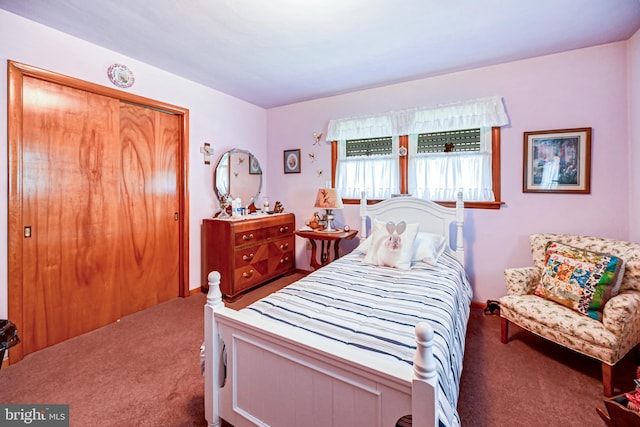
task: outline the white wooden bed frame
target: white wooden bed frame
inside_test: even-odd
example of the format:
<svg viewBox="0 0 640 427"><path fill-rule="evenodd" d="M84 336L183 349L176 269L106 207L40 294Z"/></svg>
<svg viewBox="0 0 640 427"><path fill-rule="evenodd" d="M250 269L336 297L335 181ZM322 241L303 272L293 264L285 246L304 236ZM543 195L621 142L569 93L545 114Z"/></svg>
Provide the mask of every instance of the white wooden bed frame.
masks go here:
<svg viewBox="0 0 640 427"><path fill-rule="evenodd" d="M220 273L212 272L208 275L209 289L205 306L205 416L210 426L220 426L221 418L237 427L252 426L377 426L394 427L401 417L411 414L413 427L437 426L437 377L432 350L433 329L426 323L416 325L417 349L413 366L367 357L361 349L346 349L332 341L288 326L266 320L257 321L255 317L224 307L219 289ZM409 197L395 197L370 206L361 199L362 235L367 229L366 217L420 224L420 231L443 234L451 244L451 224L456 231L455 253L464 266L463 227L463 203L460 195L455 208L446 208L432 202ZM220 360L226 358L226 369Z"/></svg>

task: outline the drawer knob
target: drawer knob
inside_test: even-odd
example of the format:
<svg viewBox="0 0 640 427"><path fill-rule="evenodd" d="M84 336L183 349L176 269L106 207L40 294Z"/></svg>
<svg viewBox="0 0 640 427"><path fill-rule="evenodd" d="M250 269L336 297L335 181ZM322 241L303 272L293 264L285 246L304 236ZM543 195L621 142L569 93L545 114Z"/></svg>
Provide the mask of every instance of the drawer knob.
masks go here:
<svg viewBox="0 0 640 427"><path fill-rule="evenodd" d="M280 230L281 234L282 233L288 232L289 228L288 226L284 226L286 227L281 227Z"/></svg>
<svg viewBox="0 0 640 427"><path fill-rule="evenodd" d="M253 233L248 235L243 235L243 240L248 241L252 240L254 237Z"/></svg>
<svg viewBox="0 0 640 427"><path fill-rule="evenodd" d="M288 262L289 261L289 257L284 257L286 258L281 258L280 263L280 264L284 264Z"/></svg>
<svg viewBox="0 0 640 427"><path fill-rule="evenodd" d="M243 275L244 278L248 278L247 279L252 277L254 272L255 271L251 270L248 272L244 272Z"/></svg>
<svg viewBox="0 0 640 427"><path fill-rule="evenodd" d="M248 255L243 255L243 260L246 261L250 261L254 258L254 254L252 253Z"/></svg>
<svg viewBox="0 0 640 427"><path fill-rule="evenodd" d="M281 250L285 250L288 249L289 245L288 243L283 243L285 244L280 245Z"/></svg>

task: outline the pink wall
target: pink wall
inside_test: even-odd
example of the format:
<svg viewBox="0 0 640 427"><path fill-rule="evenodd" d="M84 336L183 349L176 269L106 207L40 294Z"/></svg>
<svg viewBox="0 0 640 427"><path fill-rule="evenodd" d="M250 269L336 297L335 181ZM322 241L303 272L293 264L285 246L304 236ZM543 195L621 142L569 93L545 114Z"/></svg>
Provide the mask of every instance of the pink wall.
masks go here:
<svg viewBox="0 0 640 427"><path fill-rule="evenodd" d="M504 295L502 270L510 266L530 265L527 234L540 231L582 233L621 238L630 237L630 163L624 159L638 158L638 136L633 141L635 150L629 150L628 133L638 135L638 125L628 118L640 102L638 77L628 79L627 71L640 69L640 42L637 35L628 43L624 42L436 77L272 109L268 111L129 58L0 10L0 38L12 42L0 44L0 58L14 60L108 86L105 69L114 62L126 63L136 73L136 83L129 91L190 109L190 286L199 287L200 265L200 220L213 214L217 206L211 184L213 166L222 152L233 147L251 150L262 164L266 188L263 192L274 203L279 199L288 211L295 212L299 226L310 216L317 187L325 185L330 173L330 147L325 143L314 145L313 132L326 132L327 120L371 113L424 106L489 95L498 95L504 98L511 123L502 132L502 199L507 203L500 211L468 210L466 240L468 269L474 285L476 302ZM592 194L587 195L522 194L522 135L523 131L593 126ZM302 148L302 173L283 175L283 149ZM0 318L6 316L7 272L6 256L0 259L0 312ZM338 213L338 223L359 227L358 207L351 205ZM198 147L209 141L216 150L212 166L205 166ZM0 197L7 199L7 155L5 151L0 154L5 173L0 173ZM297 263L299 268L308 268L308 253L302 240L298 240ZM0 102L0 135L6 140L6 102ZM0 244L6 248L7 230L0 227ZM633 172L634 194L638 198L638 172ZM0 210L0 221L7 224L7 211L4 205ZM6 99L6 85L0 85L0 98ZM6 81L6 67L0 67L0 79ZM629 100L627 94L630 80L633 92ZM357 242L349 242L343 246L350 250ZM317 161L311 162L308 153L314 153ZM627 66L627 43L630 60Z"/></svg>
<svg viewBox="0 0 640 427"><path fill-rule="evenodd" d="M467 210L465 239L468 271L474 287L476 302L498 297L505 293L503 274L504 268L531 265L528 234L539 232L556 232L577 233L629 239L629 156L627 102L627 42L620 42L601 46L440 76L302 103L268 110L268 131L269 197L282 200L285 207L296 214L298 227L311 215L315 191L330 175L330 146L324 142L321 147L313 146L312 132L325 132L330 119L443 103L490 95L503 96L511 124L502 129L502 199L506 204L499 210ZM523 131L593 127L591 195L534 194L522 192ZM283 149L302 148L302 174L285 176L281 171ZM338 214L338 222L358 226L358 207L351 204ZM297 268L308 268L309 253L305 249L304 240L297 240ZM314 164L307 157L313 151L317 160ZM322 177L317 176L316 169L323 169Z"/></svg>
<svg viewBox="0 0 640 427"><path fill-rule="evenodd" d="M216 161L224 151L233 147L251 150L263 164L266 157L266 110L124 56L0 10L0 60L0 81L6 82L6 61L10 59L84 80L107 86L111 86L106 74L107 67L115 62L125 64L133 70L136 78L135 85L127 91L190 109L189 185L190 201L190 285L192 289L200 286L200 224L202 218L209 217L217 210L212 183L212 176ZM0 318L7 318L7 256L1 256L0 264ZM0 145L6 146L7 125L6 96L6 84L0 84ZM7 201L7 150L0 150L0 199ZM0 208L0 245L6 253L7 243L7 214L6 203L1 203ZM215 150L211 165L205 167L203 156L199 151L204 142L209 142ZM262 170L268 170L265 163Z"/></svg>
<svg viewBox="0 0 640 427"><path fill-rule="evenodd" d="M637 166L640 165L640 30L628 41L628 53L629 67L628 71L629 81L629 129L630 151L629 161L630 179L630 186L629 197L631 205L630 213L631 221L631 228L630 237L633 241L640 242L640 168Z"/></svg>

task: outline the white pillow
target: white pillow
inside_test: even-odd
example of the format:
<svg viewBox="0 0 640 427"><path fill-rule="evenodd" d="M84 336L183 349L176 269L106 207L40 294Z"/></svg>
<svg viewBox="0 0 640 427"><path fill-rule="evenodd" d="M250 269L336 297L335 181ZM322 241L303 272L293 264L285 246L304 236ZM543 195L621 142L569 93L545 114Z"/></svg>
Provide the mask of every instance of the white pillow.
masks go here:
<svg viewBox="0 0 640 427"><path fill-rule="evenodd" d="M362 254L366 255L371 244L372 237L370 234L365 240L360 243L358 247L357 246L355 250L362 253Z"/></svg>
<svg viewBox="0 0 640 427"><path fill-rule="evenodd" d="M435 265L442 254L446 249L447 245L444 236L432 233L418 231L413 247L412 262L424 262L430 265ZM366 255L371 245L372 237L370 234L356 249L356 250Z"/></svg>
<svg viewBox="0 0 640 427"><path fill-rule="evenodd" d="M396 223L390 221L385 223L374 219L373 223L370 246L362 262L374 265L392 267L406 270L410 270L413 254L413 247L418 231L418 224L408 224L403 221Z"/></svg>
<svg viewBox="0 0 640 427"><path fill-rule="evenodd" d="M447 245L444 236L425 232L418 232L414 245L414 252L412 261L416 262L421 261L433 266L436 264L439 258L445 250Z"/></svg>

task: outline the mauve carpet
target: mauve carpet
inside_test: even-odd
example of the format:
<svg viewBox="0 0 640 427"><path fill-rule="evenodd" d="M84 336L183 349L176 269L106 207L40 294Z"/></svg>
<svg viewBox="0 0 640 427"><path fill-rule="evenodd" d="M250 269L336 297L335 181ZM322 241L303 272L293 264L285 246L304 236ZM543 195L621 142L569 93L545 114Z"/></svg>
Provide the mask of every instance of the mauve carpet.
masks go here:
<svg viewBox="0 0 640 427"><path fill-rule="evenodd" d="M187 298L178 298L124 318L118 322L27 356L20 362L0 369L0 403L69 403L71 426L204 426L203 381L199 366L199 348L203 338L203 313L204 295L197 294ZM513 326L509 344L503 345L499 341L500 321L498 316L485 316L480 309L472 309L468 330L464 364L458 408L463 426L604 426L594 409L603 404L599 363L553 344ZM616 390L620 392L633 388L634 363L630 353L616 371ZM244 297L234 304L235 308L249 303L253 298Z"/></svg>

